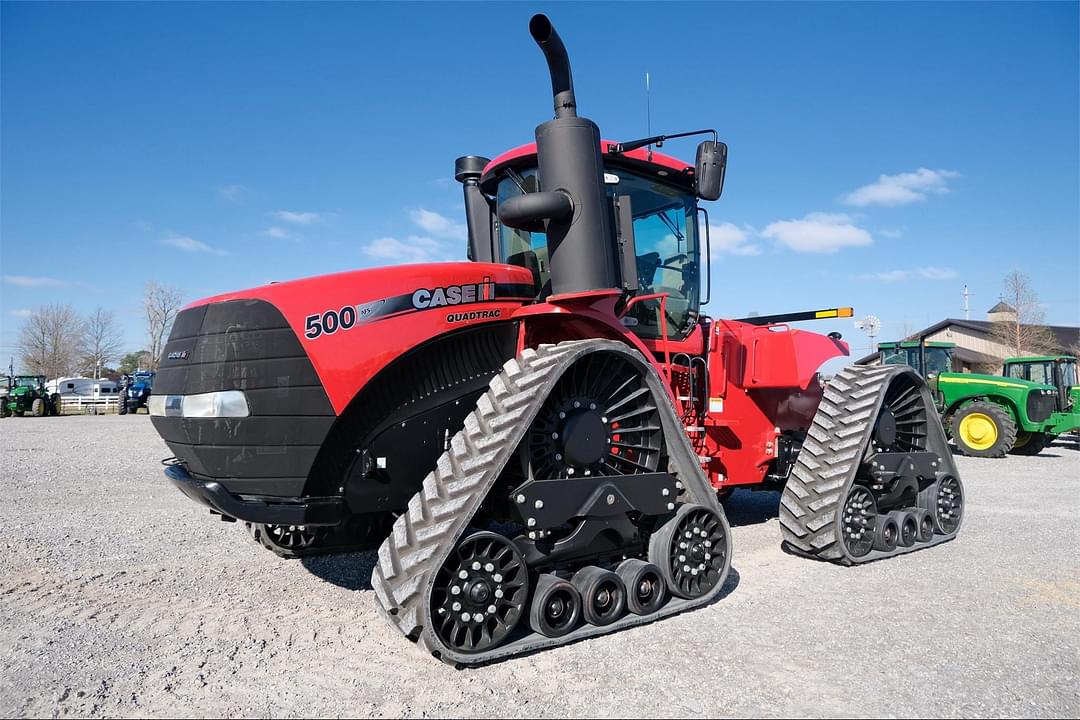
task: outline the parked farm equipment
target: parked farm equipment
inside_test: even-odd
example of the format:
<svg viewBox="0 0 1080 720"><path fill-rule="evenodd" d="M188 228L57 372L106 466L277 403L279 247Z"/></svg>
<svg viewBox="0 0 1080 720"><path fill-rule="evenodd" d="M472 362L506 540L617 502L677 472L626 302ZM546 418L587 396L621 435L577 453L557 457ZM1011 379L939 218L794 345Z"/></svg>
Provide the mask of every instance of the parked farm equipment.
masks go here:
<svg viewBox="0 0 1080 720"><path fill-rule="evenodd" d="M21 417L28 413L35 417L49 416L59 414L60 408L59 395L47 392L45 385L46 376L36 376L23 375L10 378L0 411L3 417L15 416Z"/></svg>
<svg viewBox="0 0 1080 720"><path fill-rule="evenodd" d="M135 415L140 408L147 407L152 391L153 381L156 373L152 371L140 371L135 372L130 376L123 376L121 383L119 397L118 414L123 415L130 413Z"/></svg>
<svg viewBox="0 0 1080 720"><path fill-rule="evenodd" d="M730 530L716 494L737 486L783 489L780 521L786 548L803 555L851 565L921 549L955 538L963 514L963 491L926 384L910 367L846 368L823 390L816 377L822 362L849 352L842 339L791 328L778 318L711 319L700 310L710 291L708 228L700 202L721 196L728 148L715 137L699 144L694 166L645 147L664 143L663 135L627 143L602 140L597 125L578 115L568 57L548 18L537 15L529 30L549 62L556 117L536 128L536 141L490 160L472 155L457 159L456 178L463 184L471 261L368 269L275 284L197 301L179 313L164 351L149 405L153 423L177 458L165 473L183 492L226 518L247 521L261 543L285 556L334 551L384 536L372 580L378 600L399 631L448 663L474 664L613 631L702 606L721 594L731 562ZM783 316L783 321L850 315L849 308Z"/></svg>
<svg viewBox="0 0 1080 720"><path fill-rule="evenodd" d="M1002 376L951 372L954 343L927 341L880 342L883 363L887 365L908 364L926 378L934 391L943 422L960 452L975 457L1002 458L1009 452L1031 455L1040 453L1057 435L1077 427L1078 411L1070 399L1070 383L1075 384L1075 359L1063 358L1059 365L1056 358L1013 358L1006 360ZM1041 382L1029 381L1033 371Z"/></svg>

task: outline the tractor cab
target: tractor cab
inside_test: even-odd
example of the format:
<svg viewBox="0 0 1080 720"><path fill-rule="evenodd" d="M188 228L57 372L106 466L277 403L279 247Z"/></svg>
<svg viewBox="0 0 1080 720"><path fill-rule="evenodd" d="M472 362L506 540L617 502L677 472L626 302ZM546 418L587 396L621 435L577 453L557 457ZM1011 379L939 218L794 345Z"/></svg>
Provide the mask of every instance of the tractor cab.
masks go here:
<svg viewBox="0 0 1080 720"><path fill-rule="evenodd" d="M45 393L45 376L39 375L26 375L22 376L15 376L12 382L12 394L26 394L36 391L43 394Z"/></svg>
<svg viewBox="0 0 1080 720"><path fill-rule="evenodd" d="M1001 376L1024 380L1052 386L1057 390L1059 411L1068 411L1080 394L1080 384L1077 371L1077 358L1069 356L1038 356L1028 357L1007 358L1004 362Z"/></svg>
<svg viewBox="0 0 1080 720"><path fill-rule="evenodd" d="M878 344L878 348L881 353L881 362L885 365L909 365L925 378L930 378L953 370L953 352L956 343L936 342L901 341L903 342L883 342Z"/></svg>
<svg viewBox="0 0 1080 720"><path fill-rule="evenodd" d="M609 261L620 270L622 288L635 295L665 295L663 315L659 298L641 300L629 309L623 322L642 338L658 339L666 329L668 338L681 339L689 334L697 320L701 303L701 248L700 235L698 217L700 210L694 187L692 167L672 157L643 150L618 153L619 144L603 140L604 182L609 223L618 229L623 246L611 249ZM542 224L513 228L495 218L492 237L492 259L532 270L541 298L551 294L548 238ZM479 187L493 198L496 209L512 199L540 192L534 144L510 151L487 164ZM624 243L633 239L632 262ZM628 217L631 229L622 228Z"/></svg>

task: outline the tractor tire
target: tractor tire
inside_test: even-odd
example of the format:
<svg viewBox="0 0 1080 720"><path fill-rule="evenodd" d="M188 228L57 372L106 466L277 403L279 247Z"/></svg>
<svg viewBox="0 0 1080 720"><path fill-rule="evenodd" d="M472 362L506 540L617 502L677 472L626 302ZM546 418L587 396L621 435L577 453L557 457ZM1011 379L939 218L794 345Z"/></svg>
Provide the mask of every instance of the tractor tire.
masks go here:
<svg viewBox="0 0 1080 720"><path fill-rule="evenodd" d="M1021 432L1017 434L1016 440L1010 452L1014 454L1032 456L1039 454L1053 442L1054 437L1046 433L1038 432Z"/></svg>
<svg viewBox="0 0 1080 720"><path fill-rule="evenodd" d="M49 408L49 415L54 416L58 416L61 414L62 404L61 398L58 394L54 394L50 397Z"/></svg>
<svg viewBox="0 0 1080 720"><path fill-rule="evenodd" d="M37 398L32 401L31 408L31 412L34 417L43 417L46 412L46 407L45 400L41 398Z"/></svg>
<svg viewBox="0 0 1080 720"><path fill-rule="evenodd" d="M126 415L128 412L127 404L126 391L121 390L121 396L118 401L117 411L118 415Z"/></svg>
<svg viewBox="0 0 1080 720"><path fill-rule="evenodd" d="M1012 449L1017 437L1017 431L1014 421L1008 412L994 403L980 401L964 406L954 414L951 424L951 433L958 450L964 455L987 458L1002 458Z"/></svg>

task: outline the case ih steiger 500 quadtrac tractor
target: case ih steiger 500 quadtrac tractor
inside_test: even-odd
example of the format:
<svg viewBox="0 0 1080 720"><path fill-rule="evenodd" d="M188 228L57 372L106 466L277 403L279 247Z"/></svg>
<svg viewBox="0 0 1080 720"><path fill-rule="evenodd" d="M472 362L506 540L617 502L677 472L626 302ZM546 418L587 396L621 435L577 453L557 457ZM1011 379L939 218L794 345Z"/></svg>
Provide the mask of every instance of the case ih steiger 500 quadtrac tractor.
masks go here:
<svg viewBox="0 0 1080 720"><path fill-rule="evenodd" d="M852 565L952 540L962 518L963 491L925 382L909 367L848 368L822 390L815 378L823 361L848 353L844 342L783 325L806 314L744 321L709 319L700 312L699 292L708 262L707 223L699 224L698 200L720 197L727 147L713 139L700 143L695 166L645 149L650 140L622 144L602 141L596 124L577 115L567 52L545 16L535 16L529 30L548 59L556 117L536 128L536 142L489 161L472 155L457 160L457 178L464 186L471 262L376 268L275 284L198 301L179 314L164 352L150 402L153 423L177 457L166 473L181 490L226 518L246 521L260 542L286 556L332 550L383 537L372 579L379 603L401 632L447 662L469 665L612 631L705 605L720 594L731 560L730 533L717 493L738 486L782 488L781 526L787 548L804 555Z"/></svg>

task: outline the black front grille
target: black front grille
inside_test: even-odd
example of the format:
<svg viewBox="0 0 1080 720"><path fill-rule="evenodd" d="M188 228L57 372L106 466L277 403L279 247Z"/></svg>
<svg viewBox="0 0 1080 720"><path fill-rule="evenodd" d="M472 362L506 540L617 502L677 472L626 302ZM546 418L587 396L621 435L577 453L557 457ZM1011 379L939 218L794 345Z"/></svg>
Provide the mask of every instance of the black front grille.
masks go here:
<svg viewBox="0 0 1080 720"><path fill-rule="evenodd" d="M1033 391L1029 393L1027 401L1027 413L1029 420L1036 423L1040 423L1048 419L1056 408L1056 394L1044 394L1040 391Z"/></svg>
<svg viewBox="0 0 1080 720"><path fill-rule="evenodd" d="M229 491L240 494L290 496L300 495L318 451L336 418L331 405L311 363L294 332L276 307L262 300L235 300L189 308L178 315L161 360L153 391L158 395L188 395L225 390L244 390L251 417L214 419L153 416L154 427L195 478L220 480Z"/></svg>

